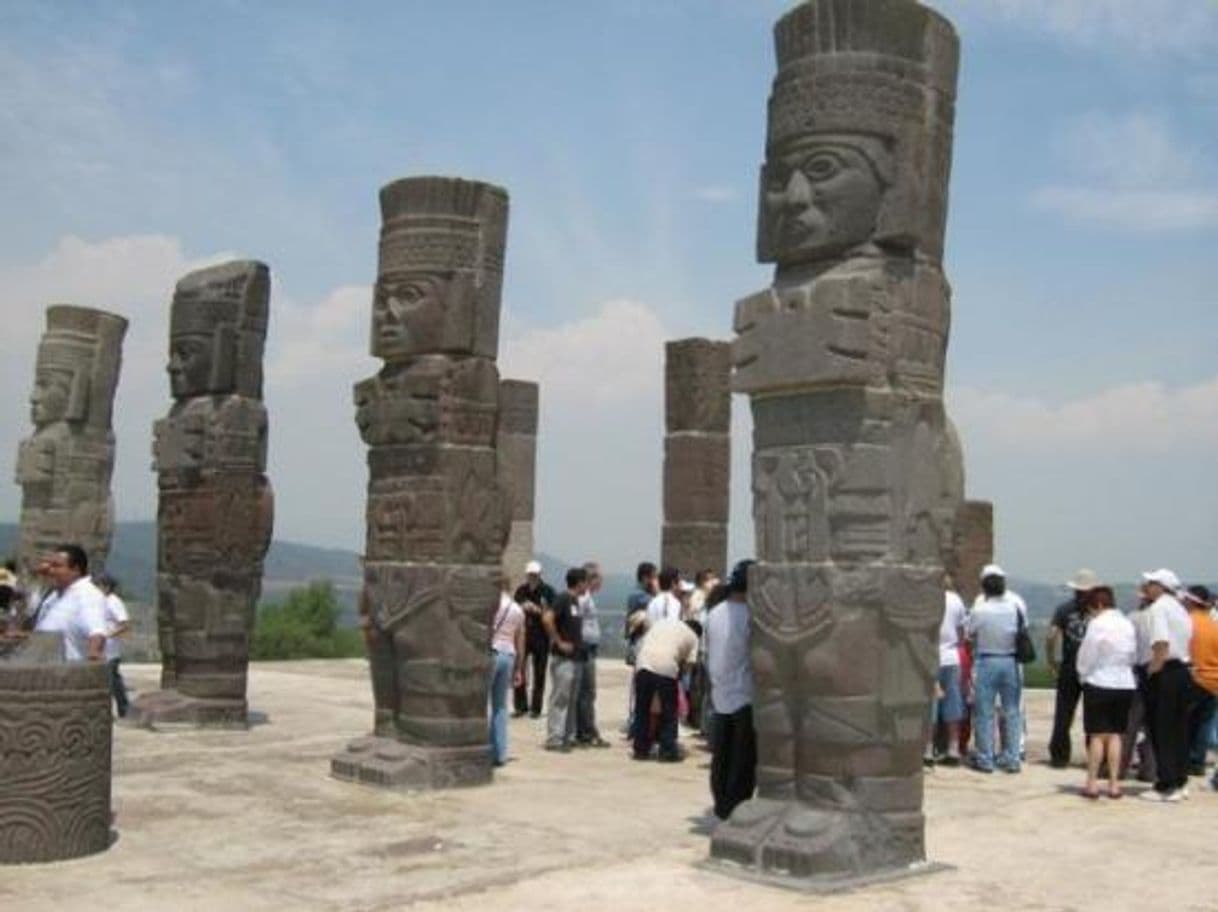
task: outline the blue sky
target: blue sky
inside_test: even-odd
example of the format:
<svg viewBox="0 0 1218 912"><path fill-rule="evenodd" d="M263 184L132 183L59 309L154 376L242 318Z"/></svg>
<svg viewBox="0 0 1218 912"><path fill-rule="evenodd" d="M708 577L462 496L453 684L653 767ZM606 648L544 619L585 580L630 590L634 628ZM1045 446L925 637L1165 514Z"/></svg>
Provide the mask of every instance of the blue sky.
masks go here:
<svg viewBox="0 0 1218 912"><path fill-rule="evenodd" d="M29 432L25 403L43 306L58 299L110 308L133 318L117 412L116 502L123 518L154 513L148 427L169 405L163 365L171 285L189 268L233 254L266 259L275 274L267 394L272 423L271 464L279 536L357 549L362 545L363 453L352 420L349 385L377 368L365 349L381 183L411 173L449 173L494 180L512 193L501 366L506 374L543 380L538 543L571 560L594 556L619 569L658 549L663 339L692 335L729 336L732 301L767 284L768 271L753 262L756 172L761 160L766 96L773 69L769 27L789 3L741 0L453 3L5 3L0 13L0 295L6 321L1 472L10 476L17 440ZM946 263L954 291L948 397L967 446L970 494L996 501L1000 557L1015 574L1053 580L1086 563L1115 578L1166 563L1186 575L1218 577L1218 368L1218 62L1218 5L1208 0L957 0L937 4L960 28L963 55ZM734 555L750 551L747 400L737 398L732 537ZM16 513L18 488L0 490L0 512Z"/></svg>

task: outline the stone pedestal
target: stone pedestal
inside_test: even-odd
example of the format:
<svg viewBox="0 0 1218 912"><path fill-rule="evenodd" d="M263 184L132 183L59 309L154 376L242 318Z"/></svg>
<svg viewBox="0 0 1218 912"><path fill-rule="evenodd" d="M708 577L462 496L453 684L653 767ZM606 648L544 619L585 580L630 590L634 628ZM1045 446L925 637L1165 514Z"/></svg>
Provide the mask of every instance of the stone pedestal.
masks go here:
<svg viewBox="0 0 1218 912"><path fill-rule="evenodd" d="M35 579L34 568L39 559L64 542L82 545L96 574L104 568L113 532L113 510L110 486L115 450L112 422L112 407L121 365L121 349L128 323L124 317L91 308L55 304L46 310L46 330L39 344L31 404L35 433L20 444L15 478L23 490L18 557L22 579Z"/></svg>
<svg viewBox="0 0 1218 912"><path fill-rule="evenodd" d="M539 386L534 382L506 379L499 384L500 408L497 441L497 453L502 485L511 499L511 520L509 534L502 561L503 572L513 581L523 577L526 564L534 558L534 520L536 452L539 415Z"/></svg>
<svg viewBox="0 0 1218 912"><path fill-rule="evenodd" d="M941 268L958 46L951 24L914 0L809 0L781 17L774 31L779 66L770 97L766 157L761 176L758 258L776 265L773 285L736 304L733 389L750 395L754 424L753 490L758 562L749 570L749 598L758 752L758 795L738 806L712 835L711 856L729 868L805 886L890 877L925 865L921 758L937 661L937 633L943 610L942 576L962 487L958 449L943 412L942 385L949 316L948 287Z"/></svg>
<svg viewBox="0 0 1218 912"><path fill-rule="evenodd" d="M488 184L448 178L423 177L398 180L381 189L382 231L372 319L372 353L386 362L379 374L355 385L356 422L369 453L365 578L360 608L367 639L375 710L371 737L356 740L331 760L335 777L386 787L420 789L481 784L492 779L486 724L489 620L498 600L497 579L512 512L500 482L503 470L495 458L500 385L495 363L508 204L506 191Z"/></svg>
<svg viewBox="0 0 1218 912"><path fill-rule="evenodd" d="M39 660L31 654L38 649L19 650L0 661L0 863L48 862L80 857L105 850L111 843L111 712L107 667L101 663L63 663L60 637L53 636L55 648L46 652L60 658Z"/></svg>
<svg viewBox="0 0 1218 912"><path fill-rule="evenodd" d="M692 338L666 343L666 430L663 487L664 520L661 549L662 565L678 567L690 580L698 570L710 569L722 574L726 570L730 475L730 398L731 344L698 338Z"/></svg>
<svg viewBox="0 0 1218 912"><path fill-rule="evenodd" d="M162 691L141 695L132 705L128 720L136 725L244 728L249 724L246 691L250 639L254 629L265 554L273 531L273 495L265 473L268 427L262 396L262 357L269 316L270 277L267 265L252 261L235 261L188 274L176 286L171 312L169 376L174 403L167 417L155 423L154 452L159 487L157 602L159 644L162 661Z"/></svg>

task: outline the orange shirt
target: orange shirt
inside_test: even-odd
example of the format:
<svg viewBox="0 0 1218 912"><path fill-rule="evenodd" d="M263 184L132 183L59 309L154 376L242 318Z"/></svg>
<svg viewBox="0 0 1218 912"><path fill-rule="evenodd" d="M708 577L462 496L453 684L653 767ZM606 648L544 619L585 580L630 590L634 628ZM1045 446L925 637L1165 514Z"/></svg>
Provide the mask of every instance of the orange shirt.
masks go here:
<svg viewBox="0 0 1218 912"><path fill-rule="evenodd" d="M1218 694L1218 622L1213 621L1207 609L1190 611L1193 630L1190 646L1193 676L1197 683L1212 694Z"/></svg>

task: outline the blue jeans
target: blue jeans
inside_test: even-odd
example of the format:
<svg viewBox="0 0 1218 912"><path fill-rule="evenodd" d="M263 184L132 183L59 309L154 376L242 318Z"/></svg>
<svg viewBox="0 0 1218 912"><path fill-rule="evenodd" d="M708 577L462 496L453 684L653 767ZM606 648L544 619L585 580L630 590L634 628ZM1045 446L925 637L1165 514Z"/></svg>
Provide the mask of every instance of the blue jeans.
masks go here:
<svg viewBox="0 0 1218 912"><path fill-rule="evenodd" d="M491 709L489 734L492 762L501 763L506 762L507 752L507 722L508 718L507 695L512 680L515 658L511 653L496 652L490 681L489 694Z"/></svg>
<svg viewBox="0 0 1218 912"><path fill-rule="evenodd" d="M974 739L975 743L975 759L978 766L991 770L995 764L993 743L994 739L994 715L995 697L1001 702L1003 717L1003 752L997 759L997 765L1005 769L1018 770L1020 766L1020 737L1021 727L1020 710L1021 682L1018 666L1013 656L980 656L976 664Z"/></svg>

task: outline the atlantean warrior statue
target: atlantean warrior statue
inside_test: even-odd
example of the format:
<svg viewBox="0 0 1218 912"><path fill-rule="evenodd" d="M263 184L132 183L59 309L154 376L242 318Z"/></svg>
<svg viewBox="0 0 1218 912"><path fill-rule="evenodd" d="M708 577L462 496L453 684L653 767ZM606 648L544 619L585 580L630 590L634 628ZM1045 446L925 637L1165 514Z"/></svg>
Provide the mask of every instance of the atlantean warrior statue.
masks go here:
<svg viewBox="0 0 1218 912"><path fill-rule="evenodd" d="M262 362L269 315L270 277L265 263L237 261L192 272L177 283L171 310L169 377L174 402L167 417L155 423L154 455L159 487L157 600L163 690L138 699L132 709L138 723L242 728L248 725L246 690L249 649L273 518L273 494L265 474L267 451L267 415L262 400Z"/></svg>
<svg viewBox="0 0 1218 912"><path fill-rule="evenodd" d="M486 683L489 631L510 507L499 483L495 449L499 388L496 360L508 199L501 187L460 179L423 177L398 180L381 189L382 231L372 319L372 353L386 362L379 374L355 385L356 421L370 451L362 616L370 660L375 711L373 735L354 741L331 761L334 776L385 786L422 789L479 784L491 779L490 755L486 745Z"/></svg>
<svg viewBox="0 0 1218 912"><path fill-rule="evenodd" d="M113 400L120 371L122 342L128 325L125 318L95 309L56 304L46 310L47 327L38 349L30 411L36 433L20 443L16 477L23 490L20 532L19 560L23 579L32 580L37 560L64 542L79 543L88 553L91 565L101 571L109 551L113 528L113 513L110 487L115 449L111 418Z"/></svg>
<svg viewBox="0 0 1218 912"><path fill-rule="evenodd" d="M666 430L663 476L663 523L661 556L662 564L679 568L691 580L697 571L708 569L722 572L727 560L727 524L729 507L731 394L729 385L731 368L731 343L698 338L667 342L665 352L665 394Z"/></svg>
<svg viewBox="0 0 1218 912"><path fill-rule="evenodd" d="M510 530L502 561L503 572L511 579L520 578L527 563L534 558L534 533L536 454L539 416L539 388L538 383L520 380L506 379L500 382L497 451L501 482L511 502Z"/></svg>
<svg viewBox="0 0 1218 912"><path fill-rule="evenodd" d="M749 571L759 796L739 806L712 836L712 856L747 866L756 873L801 881L850 879L903 870L924 861L921 758L937 661L936 634L943 610L943 557L949 550L961 479L957 452L944 418L942 395L950 294L941 266L959 43L949 22L913 0L810 0L785 15L775 28L778 69L769 103L766 159L761 174L758 257L777 266L772 287L737 304L734 390L750 394L754 421L753 491L758 563Z"/></svg>

